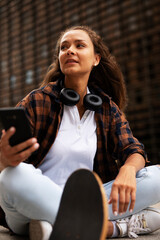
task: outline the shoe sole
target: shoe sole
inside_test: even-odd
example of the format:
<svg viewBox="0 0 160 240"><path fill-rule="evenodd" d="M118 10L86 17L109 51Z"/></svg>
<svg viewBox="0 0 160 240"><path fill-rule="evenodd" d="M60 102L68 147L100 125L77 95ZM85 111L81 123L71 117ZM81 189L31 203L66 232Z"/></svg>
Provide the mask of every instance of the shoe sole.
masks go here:
<svg viewBox="0 0 160 240"><path fill-rule="evenodd" d="M106 195L101 181L98 175L85 169L81 169L76 171L69 177L67 181L63 192L59 209L53 228L51 236L49 240L90 240L88 239L97 240L104 240L107 234L108 216L108 212Z"/></svg>

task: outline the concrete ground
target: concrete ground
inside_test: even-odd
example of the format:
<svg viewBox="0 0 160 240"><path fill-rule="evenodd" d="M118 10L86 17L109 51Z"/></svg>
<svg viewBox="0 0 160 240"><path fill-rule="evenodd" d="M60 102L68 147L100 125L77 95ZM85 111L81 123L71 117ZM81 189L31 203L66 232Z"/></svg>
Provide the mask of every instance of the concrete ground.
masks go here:
<svg viewBox="0 0 160 240"><path fill-rule="evenodd" d="M26 237L22 237L10 234L10 232L6 229L2 227L0 227L0 240L28 240L30 239ZM160 230L157 231L151 234L147 235L139 236L139 238L137 239L144 240L160 240ZM160 203L159 203L155 205L153 206L160 209ZM124 238L122 239L129 240L129 238L128 238ZM117 238L113 238L116 240L117 240ZM39 240L38 238L37 240Z"/></svg>

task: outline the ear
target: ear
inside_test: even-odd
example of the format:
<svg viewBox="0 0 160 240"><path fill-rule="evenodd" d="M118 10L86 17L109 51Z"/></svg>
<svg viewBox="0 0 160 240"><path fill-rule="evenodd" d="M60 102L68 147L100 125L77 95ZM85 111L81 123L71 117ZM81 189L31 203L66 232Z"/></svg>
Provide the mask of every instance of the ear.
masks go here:
<svg viewBox="0 0 160 240"><path fill-rule="evenodd" d="M94 66L97 66L99 63L101 59L101 58L100 54L95 54Z"/></svg>

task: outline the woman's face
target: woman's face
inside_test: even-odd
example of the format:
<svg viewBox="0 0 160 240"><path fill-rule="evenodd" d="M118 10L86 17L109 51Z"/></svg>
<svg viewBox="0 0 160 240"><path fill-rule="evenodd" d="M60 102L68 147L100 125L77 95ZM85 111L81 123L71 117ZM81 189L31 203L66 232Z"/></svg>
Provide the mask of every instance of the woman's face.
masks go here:
<svg viewBox="0 0 160 240"><path fill-rule="evenodd" d="M89 36L85 31L81 30L72 30L65 33L62 38L60 44L59 61L61 70L65 76L85 76L89 77L91 71L94 66L98 65L98 64L100 60L100 56L94 52L94 47L92 42Z"/></svg>

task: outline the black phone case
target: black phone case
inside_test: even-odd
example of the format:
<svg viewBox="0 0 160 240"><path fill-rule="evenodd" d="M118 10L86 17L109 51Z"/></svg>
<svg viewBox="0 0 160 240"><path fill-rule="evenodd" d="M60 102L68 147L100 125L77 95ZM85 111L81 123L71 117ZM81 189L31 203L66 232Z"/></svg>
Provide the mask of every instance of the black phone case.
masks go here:
<svg viewBox="0 0 160 240"><path fill-rule="evenodd" d="M13 146L25 141L26 140L32 137L31 131L28 118L27 117L23 108L0 108L0 127L3 129L7 130L12 126L16 128L16 132L15 133L10 139L10 145Z"/></svg>

